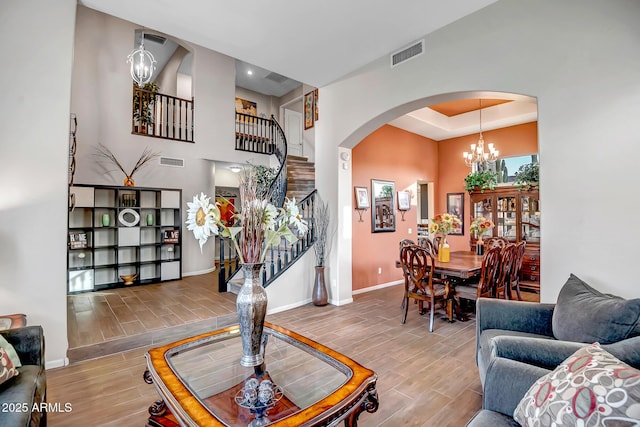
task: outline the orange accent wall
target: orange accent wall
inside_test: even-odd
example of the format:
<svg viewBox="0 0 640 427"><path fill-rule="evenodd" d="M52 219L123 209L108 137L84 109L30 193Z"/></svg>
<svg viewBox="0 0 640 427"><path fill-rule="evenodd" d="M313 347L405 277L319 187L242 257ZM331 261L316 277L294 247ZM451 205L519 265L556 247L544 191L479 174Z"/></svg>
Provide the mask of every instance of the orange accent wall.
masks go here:
<svg viewBox="0 0 640 427"><path fill-rule="evenodd" d="M465 228L463 236L452 236L448 239L452 250L468 250L470 216L469 197L464 188L464 179L471 170L462 161L462 152L469 150L470 144L478 142L478 134L438 141L432 140L386 124L365 138L352 150L352 185L368 187L371 196L371 179L395 181L396 191L407 190L411 192L411 210L406 211L403 222L400 213L396 211L396 232L371 233L371 208L363 213L361 223L354 205L352 220L353 229L352 251L352 289L357 290L402 279L402 272L394 266L398 255L398 243L405 238L416 240L417 212L416 183L420 181L434 182L435 213L444 212L446 208L446 193L465 193ZM482 133L486 144L493 143L504 157L538 152L537 135L537 122L533 122ZM378 274L379 267L383 271Z"/></svg>
<svg viewBox="0 0 640 427"><path fill-rule="evenodd" d="M352 177L353 185L367 187L371 198L371 179L394 181L396 191L407 190L411 192L411 209L405 213L404 220L396 211L396 231L371 233L371 208L362 214L362 223L354 207L352 219L353 225L352 285L353 290L360 289L401 279L402 275L401 270L395 267L395 262L398 257L398 243L404 238L416 239L417 211L416 182L420 180L438 182L438 145L435 141L386 124L362 140L352 151ZM382 268L382 273L378 274L378 268ZM413 234L407 233L410 227Z"/></svg>

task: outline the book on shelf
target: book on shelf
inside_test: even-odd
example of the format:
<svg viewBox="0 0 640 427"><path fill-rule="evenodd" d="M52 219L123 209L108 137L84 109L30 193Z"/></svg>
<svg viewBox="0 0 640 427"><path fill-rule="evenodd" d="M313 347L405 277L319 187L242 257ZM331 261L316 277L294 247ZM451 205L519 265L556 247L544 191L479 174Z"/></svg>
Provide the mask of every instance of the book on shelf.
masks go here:
<svg viewBox="0 0 640 427"><path fill-rule="evenodd" d="M69 243L70 249L83 249L88 247L87 235L86 232L76 231L70 231L69 234Z"/></svg>
<svg viewBox="0 0 640 427"><path fill-rule="evenodd" d="M179 230L175 229L170 229L172 230L163 230L163 237L162 239L163 243L172 244L178 244L179 242Z"/></svg>

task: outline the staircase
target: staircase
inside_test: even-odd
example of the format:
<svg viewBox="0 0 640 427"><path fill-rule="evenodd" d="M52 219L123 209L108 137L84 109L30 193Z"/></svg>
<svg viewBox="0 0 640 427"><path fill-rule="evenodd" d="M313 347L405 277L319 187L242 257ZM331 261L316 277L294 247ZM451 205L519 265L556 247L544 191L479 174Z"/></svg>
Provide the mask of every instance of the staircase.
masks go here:
<svg viewBox="0 0 640 427"><path fill-rule="evenodd" d="M315 202L317 195L315 188L315 166L304 157L287 155L287 146L284 132L273 116L267 119L236 113L236 137L235 146L236 150L253 152L275 157L280 166L269 191L271 203L278 208L284 205L285 196L295 200L301 215L309 225L307 232L299 236L299 240L292 244L283 239L280 245L271 247L266 255L262 277L263 286L267 287L303 255L316 241L315 222ZM235 284L242 283L237 274L240 268L234 248L229 238L219 238L218 287L219 292L234 292Z"/></svg>
<svg viewBox="0 0 640 427"><path fill-rule="evenodd" d="M286 158L287 182L287 188L286 197L290 199L295 198L298 202L315 190L315 167L314 163L308 161L306 157L288 155Z"/></svg>

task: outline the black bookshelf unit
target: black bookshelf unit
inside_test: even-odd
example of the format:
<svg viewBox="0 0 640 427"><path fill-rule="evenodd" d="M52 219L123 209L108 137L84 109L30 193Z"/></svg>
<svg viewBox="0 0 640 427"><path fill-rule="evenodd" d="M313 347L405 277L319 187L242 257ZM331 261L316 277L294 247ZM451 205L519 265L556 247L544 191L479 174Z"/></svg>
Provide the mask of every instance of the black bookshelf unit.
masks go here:
<svg viewBox="0 0 640 427"><path fill-rule="evenodd" d="M118 287L153 283L181 279L182 203L182 193L180 189L171 189L90 185L73 185L70 190L75 199L75 206L68 214L67 265L68 275L67 289L69 293L103 290ZM120 276L135 276L131 281Z"/></svg>

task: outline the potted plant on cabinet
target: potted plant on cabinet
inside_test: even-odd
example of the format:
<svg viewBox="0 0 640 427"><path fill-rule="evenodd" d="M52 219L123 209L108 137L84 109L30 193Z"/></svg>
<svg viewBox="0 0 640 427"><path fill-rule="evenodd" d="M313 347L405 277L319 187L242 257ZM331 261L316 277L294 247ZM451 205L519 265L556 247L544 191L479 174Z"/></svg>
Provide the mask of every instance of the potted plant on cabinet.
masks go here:
<svg viewBox="0 0 640 427"><path fill-rule="evenodd" d="M325 264L327 253L328 255L330 213L329 204L319 199L315 209L315 224L316 240L314 246L314 250L316 258L315 275L314 286L312 296L313 304L317 306L323 306L328 304L328 295L325 280Z"/></svg>
<svg viewBox="0 0 640 427"><path fill-rule="evenodd" d="M465 189L468 193L479 189L482 193L486 190L493 190L497 184L498 178L498 174L490 170L481 170L470 173L465 179Z"/></svg>

